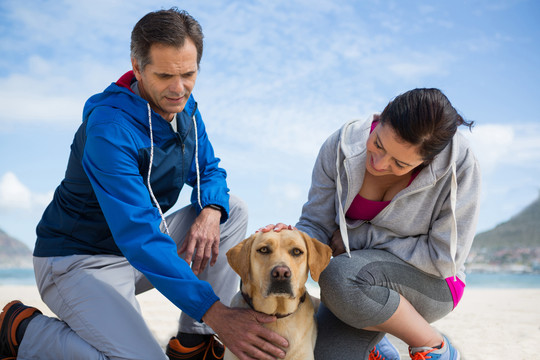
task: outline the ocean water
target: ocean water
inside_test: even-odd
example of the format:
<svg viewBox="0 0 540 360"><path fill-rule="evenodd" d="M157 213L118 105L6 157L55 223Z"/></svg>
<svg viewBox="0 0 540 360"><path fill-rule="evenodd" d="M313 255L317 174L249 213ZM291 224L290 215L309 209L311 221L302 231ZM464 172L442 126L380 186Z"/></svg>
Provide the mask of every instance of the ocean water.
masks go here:
<svg viewBox="0 0 540 360"><path fill-rule="evenodd" d="M24 269L4 269L0 268L0 285L35 285L35 281L34 272L32 268Z"/></svg>
<svg viewBox="0 0 540 360"><path fill-rule="evenodd" d="M472 274L468 274L466 280L467 287L474 288L540 288L540 274L530 274L496 273L474 273Z"/></svg>
<svg viewBox="0 0 540 360"><path fill-rule="evenodd" d="M502 288L517 289L536 288L540 288L540 274L527 274L505 273L473 273L471 274L467 274L466 281L467 288ZM308 288L313 289L318 289L318 284L311 279L308 279Z"/></svg>
<svg viewBox="0 0 540 360"><path fill-rule="evenodd" d="M467 275L466 283L469 288L540 288L540 274L518 274L496 273L474 273ZM35 285L35 281L33 269L0 269L0 285ZM309 278L308 287L315 289L319 286Z"/></svg>

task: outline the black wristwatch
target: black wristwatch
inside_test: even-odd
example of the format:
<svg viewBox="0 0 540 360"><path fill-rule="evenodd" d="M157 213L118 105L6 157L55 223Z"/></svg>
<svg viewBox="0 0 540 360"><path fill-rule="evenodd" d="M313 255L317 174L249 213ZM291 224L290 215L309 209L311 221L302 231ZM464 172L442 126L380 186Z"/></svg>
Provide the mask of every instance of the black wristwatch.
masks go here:
<svg viewBox="0 0 540 360"><path fill-rule="evenodd" d="M208 207L212 208L213 209L217 210L221 212L222 210L223 209L219 206L214 204L208 204L210 205L206 205L205 208Z"/></svg>

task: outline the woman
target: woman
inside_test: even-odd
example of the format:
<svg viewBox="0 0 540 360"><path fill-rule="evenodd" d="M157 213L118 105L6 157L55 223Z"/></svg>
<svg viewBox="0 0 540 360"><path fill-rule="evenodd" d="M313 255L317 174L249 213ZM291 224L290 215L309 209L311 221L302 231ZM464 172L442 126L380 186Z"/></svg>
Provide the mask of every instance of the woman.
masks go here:
<svg viewBox="0 0 540 360"><path fill-rule="evenodd" d="M465 286L464 263L472 243L476 228L480 189L480 175L478 163L465 139L457 130L459 125L473 126L460 116L443 93L437 89L415 89L398 96L389 103L380 115L374 115L366 122L352 121L330 136L322 146L314 168L309 196L296 227L332 247L334 258L319 280L322 304L318 312L319 332L315 359L345 359L390 358L379 353L382 349L374 347L387 332L408 343L411 359L459 359L459 354L446 337L431 327L430 323L447 315L459 302ZM286 225L278 224L275 228L281 229Z"/></svg>

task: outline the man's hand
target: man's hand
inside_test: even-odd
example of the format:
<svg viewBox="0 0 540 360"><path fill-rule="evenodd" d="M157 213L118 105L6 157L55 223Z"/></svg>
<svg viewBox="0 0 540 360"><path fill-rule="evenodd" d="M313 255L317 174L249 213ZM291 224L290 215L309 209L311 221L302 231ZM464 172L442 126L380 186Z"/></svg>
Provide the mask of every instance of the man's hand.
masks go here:
<svg viewBox="0 0 540 360"><path fill-rule="evenodd" d="M237 356L241 360L261 359L262 360L273 360L277 358L283 359L286 354L283 348L287 348L288 344L287 340L276 333L262 326L262 324L276 321L276 317L264 314L248 309L229 308L218 301L209 309L203 317L203 321L209 325L217 334L227 348Z"/></svg>
<svg viewBox="0 0 540 360"><path fill-rule="evenodd" d="M221 211L206 206L200 213L195 220L187 234L182 245L178 251L179 255L186 253L183 257L192 267L193 272L197 275L205 269L210 259L210 267L216 263L219 252L220 234L220 227Z"/></svg>

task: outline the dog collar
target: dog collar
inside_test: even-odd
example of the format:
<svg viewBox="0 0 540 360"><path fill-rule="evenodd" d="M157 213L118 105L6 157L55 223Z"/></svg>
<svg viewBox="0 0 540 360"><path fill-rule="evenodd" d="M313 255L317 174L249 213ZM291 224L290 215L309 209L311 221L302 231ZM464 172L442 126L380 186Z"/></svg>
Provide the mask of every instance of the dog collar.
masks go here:
<svg viewBox="0 0 540 360"><path fill-rule="evenodd" d="M241 291L242 296L251 309L257 311L254 307L252 298L247 294L245 292ZM277 314L266 314L268 315L275 316L279 319L284 318L293 314L294 312L286 314L275 313ZM302 295L300 299L299 304L302 304L306 299L307 295L307 291L305 291L303 295ZM242 283L240 283L240 289L242 289Z"/></svg>

